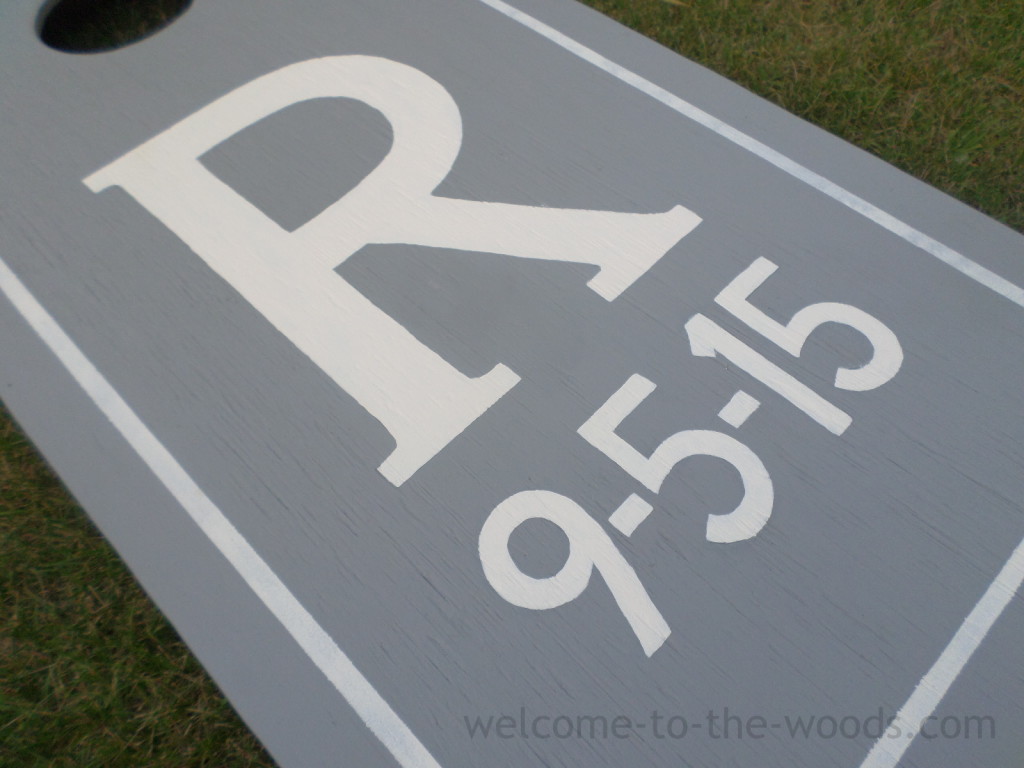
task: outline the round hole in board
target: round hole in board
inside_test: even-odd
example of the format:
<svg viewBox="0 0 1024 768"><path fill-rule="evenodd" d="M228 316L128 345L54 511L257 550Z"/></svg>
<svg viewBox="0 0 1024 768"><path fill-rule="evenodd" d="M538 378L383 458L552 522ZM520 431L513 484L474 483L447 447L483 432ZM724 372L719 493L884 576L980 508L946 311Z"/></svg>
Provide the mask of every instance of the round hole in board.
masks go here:
<svg viewBox="0 0 1024 768"><path fill-rule="evenodd" d="M90 53L108 51L123 47L152 35L169 25L187 10L192 0L52 0L43 7L39 17L38 34L42 41L51 48L68 53Z"/></svg>

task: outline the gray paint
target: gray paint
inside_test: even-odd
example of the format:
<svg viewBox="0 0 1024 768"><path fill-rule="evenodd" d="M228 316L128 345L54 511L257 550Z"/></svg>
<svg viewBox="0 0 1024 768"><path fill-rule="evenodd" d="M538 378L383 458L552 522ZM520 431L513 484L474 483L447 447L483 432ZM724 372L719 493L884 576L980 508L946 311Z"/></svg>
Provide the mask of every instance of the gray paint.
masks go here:
<svg viewBox="0 0 1024 768"><path fill-rule="evenodd" d="M684 739L533 740L468 738L462 717L503 713L623 715L650 723L651 710L698 720L710 709L765 716L894 713L925 674L1021 539L1021 357L1024 310L815 191L474 0L368 1L287 8L268 2L202 4L139 46L78 58L45 49L31 34L35 2L13 3L0 26L5 114L0 157L0 255L443 765L859 766L872 739L715 739L693 732ZM392 445L382 428L169 231L120 190L91 193L81 179L210 101L260 75L305 58L351 53L389 57L422 70L447 87L462 111L464 142L440 195L530 205L652 212L683 204L705 221L619 299L609 304L584 286L592 268L399 245L366 247L338 272L460 370L477 377L502 361L523 378L515 388L401 488L390 485L375 470ZM387 753L4 300L0 305L0 394L281 765L388 765ZM1020 286L1024 281L1020 236L576 4L520 1L518 7L816 171ZM600 578L564 607L535 613L507 604L485 581L476 539L488 512L509 495L532 487L565 493L602 521L633 491L655 504L655 512L629 540L610 532L674 630L665 647L647 660ZM292 227L356 184L388 148L390 128L371 110L341 101L287 109L213 150L203 162L283 225ZM728 546L704 541L706 515L731 510L741 493L734 476L713 459L690 459L653 495L583 441L575 430L635 371L659 385L620 432L645 453L680 428L734 433L763 459L775 484L775 513L759 537ZM781 265L753 301L779 319L814 301L843 301L873 314L895 331L907 356L896 379L868 393L832 389L835 367L863 360L865 345L853 334L823 328L796 361L715 307L713 296L759 255ZM1010 628L1022 621L1016 600L943 702L939 714L993 714L1000 738L990 743L914 742L904 765L1015 764L1020 756L1022 679ZM692 356L682 325L698 311L713 318L852 415L853 427L837 438L736 369ZM524 527L512 542L531 573L557 570L565 544L546 527ZM740 387L764 403L737 432L714 417Z"/></svg>

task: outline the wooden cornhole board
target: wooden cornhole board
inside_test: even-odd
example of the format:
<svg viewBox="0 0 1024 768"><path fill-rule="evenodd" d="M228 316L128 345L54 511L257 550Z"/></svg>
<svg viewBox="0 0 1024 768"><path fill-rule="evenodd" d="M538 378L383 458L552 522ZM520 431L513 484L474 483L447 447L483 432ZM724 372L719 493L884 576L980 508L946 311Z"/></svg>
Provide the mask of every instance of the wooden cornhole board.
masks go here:
<svg viewBox="0 0 1024 768"><path fill-rule="evenodd" d="M39 0L15 0L2 12L0 98L0 395L282 766L844 766L1019 766L1024 750L1021 666L1024 464L1024 241L1019 235L570 0L380 0L199 3L160 35L115 52L75 57L45 48L34 33Z"/></svg>

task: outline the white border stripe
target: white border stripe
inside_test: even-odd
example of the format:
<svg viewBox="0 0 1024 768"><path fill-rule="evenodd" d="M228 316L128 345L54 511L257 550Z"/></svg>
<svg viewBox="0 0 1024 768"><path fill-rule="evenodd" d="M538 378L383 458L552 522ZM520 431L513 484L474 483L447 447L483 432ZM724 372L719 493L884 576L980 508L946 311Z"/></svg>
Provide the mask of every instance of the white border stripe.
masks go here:
<svg viewBox="0 0 1024 768"><path fill-rule="evenodd" d="M281 624L403 768L442 768L429 752L359 670L215 504L205 494L182 467L4 262L0 258L0 289L85 392Z"/></svg>
<svg viewBox="0 0 1024 768"><path fill-rule="evenodd" d="M1024 289L948 247L770 147L618 64L531 16L499 0L478 0L486 5L539 34L571 53L748 151L865 217L909 243L923 250L944 263L1018 305L1024 308Z"/></svg>
<svg viewBox="0 0 1024 768"><path fill-rule="evenodd" d="M967 617L933 666L921 680L908 700L897 714L893 724L900 728L901 734L912 733L916 737L925 721L932 714L980 644L1024 582L1024 540L1017 547L981 599ZM882 738L877 741L860 768L894 768L913 740L904 737L890 740Z"/></svg>
<svg viewBox="0 0 1024 768"><path fill-rule="evenodd" d="M1024 289L1009 281L777 151L538 20L500 0L478 0L486 5L546 38L566 50L807 184L1010 301L1024 308ZM918 727L937 707L974 653L1024 582L1024 543L1023 539L1000 572L958 630L935 663L922 679L897 715L903 733L914 733L914 739L902 739L891 752L881 738L877 741L859 768L894 768L919 733Z"/></svg>

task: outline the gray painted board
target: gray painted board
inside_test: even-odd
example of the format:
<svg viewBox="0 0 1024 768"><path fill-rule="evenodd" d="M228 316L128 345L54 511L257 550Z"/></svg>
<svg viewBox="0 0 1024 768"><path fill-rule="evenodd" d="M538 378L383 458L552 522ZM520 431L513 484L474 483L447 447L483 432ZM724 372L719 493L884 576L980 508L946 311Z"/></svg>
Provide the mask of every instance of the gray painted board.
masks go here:
<svg viewBox="0 0 1024 768"><path fill-rule="evenodd" d="M13 2L0 29L5 140L0 147L0 386L4 400L281 765L821 766L1018 765L1022 753L1017 590L1023 577L1021 346L1024 336L1024 239L1002 226L575 3L526 0L366 0L344 4L245 2L246 27L234 24L241 3L202 4L146 43L102 55L72 58L44 48L31 33L37 3ZM996 723L998 739L929 738L941 727L984 727Z"/></svg>

